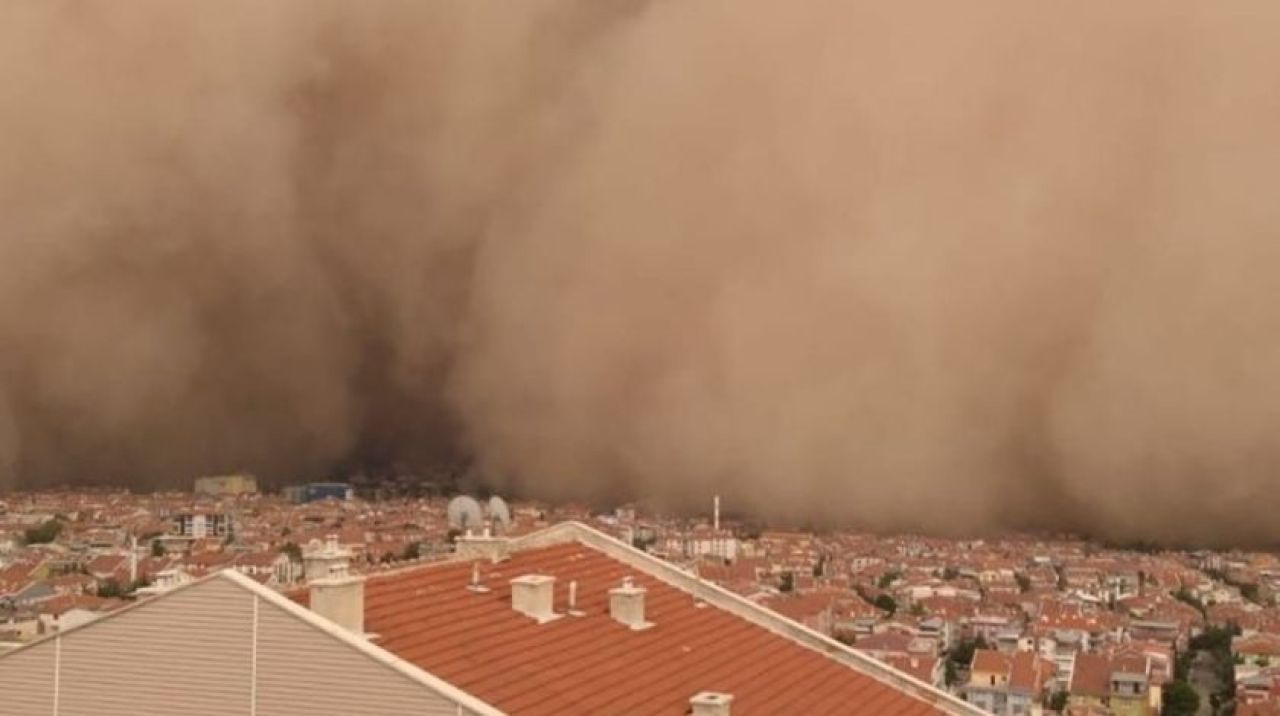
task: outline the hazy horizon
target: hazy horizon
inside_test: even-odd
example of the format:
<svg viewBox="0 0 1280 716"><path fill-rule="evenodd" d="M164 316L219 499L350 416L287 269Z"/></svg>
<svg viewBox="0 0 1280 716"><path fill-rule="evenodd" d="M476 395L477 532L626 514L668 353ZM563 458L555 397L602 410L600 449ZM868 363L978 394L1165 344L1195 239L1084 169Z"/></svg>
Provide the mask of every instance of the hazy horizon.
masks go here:
<svg viewBox="0 0 1280 716"><path fill-rule="evenodd" d="M1152 1L1041 6L1002 0L946 8L905 3L532 0L526 3L299 0L192 4L44 1L0 5L0 426L0 489L105 480L141 487L185 484L193 475L244 468L276 481L362 464L421 465L471 457L496 488L553 500L641 500L679 510L731 493L739 509L768 518L943 534L992 529L1069 529L1119 541L1277 544L1280 413L1280 128L1280 4L1248 0L1226 6Z"/></svg>

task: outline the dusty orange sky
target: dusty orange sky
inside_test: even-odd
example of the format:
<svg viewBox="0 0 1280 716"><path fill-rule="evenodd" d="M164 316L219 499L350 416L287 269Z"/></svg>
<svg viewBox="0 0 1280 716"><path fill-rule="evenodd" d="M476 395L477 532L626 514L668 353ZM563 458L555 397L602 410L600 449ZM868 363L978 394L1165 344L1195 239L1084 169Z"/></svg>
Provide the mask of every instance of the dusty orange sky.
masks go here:
<svg viewBox="0 0 1280 716"><path fill-rule="evenodd" d="M237 0L201 4L33 0L0 5L0 467L9 486L110 479L139 485L180 484L199 472L245 467L279 479L316 476L354 454L427 461L442 454L475 454L498 485L556 499L643 499L680 507L720 491L731 505L771 517L933 532L1063 525L1116 537L1216 541L1280 539L1280 280L1280 6L1272 2L966 3L962 8L910 2L403 1Z"/></svg>

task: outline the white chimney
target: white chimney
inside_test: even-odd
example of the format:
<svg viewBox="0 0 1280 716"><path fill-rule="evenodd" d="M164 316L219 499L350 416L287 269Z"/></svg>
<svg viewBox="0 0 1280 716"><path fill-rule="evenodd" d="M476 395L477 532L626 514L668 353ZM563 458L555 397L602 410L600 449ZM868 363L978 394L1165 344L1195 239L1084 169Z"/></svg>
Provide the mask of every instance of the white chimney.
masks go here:
<svg viewBox="0 0 1280 716"><path fill-rule="evenodd" d="M190 582L190 578L179 565L172 568L157 572L151 585L136 590L137 595L148 596L162 594Z"/></svg>
<svg viewBox="0 0 1280 716"><path fill-rule="evenodd" d="M313 612L360 636L364 636L364 578L350 574L346 563L332 565L329 576L311 581L309 585L310 593L310 607Z"/></svg>
<svg viewBox="0 0 1280 716"><path fill-rule="evenodd" d="M303 557L304 565L304 577L308 582L329 577L334 566L347 566L353 555L351 551L344 548L339 544L338 536L334 534L329 534L322 546L313 540L311 545Z"/></svg>
<svg viewBox="0 0 1280 716"><path fill-rule="evenodd" d="M634 584L631 577L626 577L620 587L615 587L609 591L610 601L610 614L613 619L627 626L633 630L642 630L654 626L645 620L645 597L647 590Z"/></svg>
<svg viewBox="0 0 1280 716"><path fill-rule="evenodd" d="M701 692L690 698L691 712L692 716L730 716L730 707L734 697L730 694L713 692Z"/></svg>
<svg viewBox="0 0 1280 716"><path fill-rule="evenodd" d="M512 607L515 611L535 619L540 624L559 618L553 607L555 577L544 575L523 575L510 581L512 592Z"/></svg>
<svg viewBox="0 0 1280 716"><path fill-rule="evenodd" d="M492 535L487 528L483 535L474 535L469 533L458 537L455 543L455 554L462 559L483 559L493 562L498 562L507 558L509 549L509 542L508 538Z"/></svg>

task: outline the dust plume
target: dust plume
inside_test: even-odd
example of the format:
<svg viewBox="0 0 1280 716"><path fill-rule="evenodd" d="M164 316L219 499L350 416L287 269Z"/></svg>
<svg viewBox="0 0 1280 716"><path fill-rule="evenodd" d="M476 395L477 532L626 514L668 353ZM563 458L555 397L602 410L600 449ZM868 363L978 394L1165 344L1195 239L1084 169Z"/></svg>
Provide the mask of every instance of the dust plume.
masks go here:
<svg viewBox="0 0 1280 716"><path fill-rule="evenodd" d="M1280 8L1271 2L973 3L955 7L907 3L595 0L167 3L160 0L15 0L0 12L0 478L9 486L98 481L183 485L194 473L243 467L282 481L369 459L415 463L471 454L506 488L557 499L633 499L687 507L719 491L730 504L770 517L939 532L1067 526L1113 537L1220 543L1280 541L1274 473L1280 465L1280 154Z"/></svg>

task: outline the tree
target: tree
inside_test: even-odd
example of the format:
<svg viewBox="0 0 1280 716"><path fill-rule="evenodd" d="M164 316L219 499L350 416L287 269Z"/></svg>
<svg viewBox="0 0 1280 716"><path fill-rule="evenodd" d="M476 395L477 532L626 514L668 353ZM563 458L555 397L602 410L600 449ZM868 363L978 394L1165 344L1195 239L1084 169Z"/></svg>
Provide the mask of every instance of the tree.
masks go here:
<svg viewBox="0 0 1280 716"><path fill-rule="evenodd" d="M1029 576L1019 573L1015 575L1015 577L1021 591L1026 592L1030 591L1032 585Z"/></svg>
<svg viewBox="0 0 1280 716"><path fill-rule="evenodd" d="M303 558L301 550L299 546L292 542L287 542L280 548L280 552L287 555L292 562L302 562Z"/></svg>
<svg viewBox="0 0 1280 716"><path fill-rule="evenodd" d="M987 649L988 645L982 635L974 639L963 639L951 650L950 659L959 665L968 666L972 661L975 650Z"/></svg>
<svg viewBox="0 0 1280 716"><path fill-rule="evenodd" d="M37 527L25 530L24 535L24 542L29 545L38 544L45 544L52 543L58 536L63 528L61 522L56 519L48 519Z"/></svg>
<svg viewBox="0 0 1280 716"><path fill-rule="evenodd" d="M646 551L657 542L657 535L647 530L638 530L632 539L632 546L639 550Z"/></svg>
<svg viewBox="0 0 1280 716"><path fill-rule="evenodd" d="M942 575L942 579L946 581L953 581L961 575L959 571L956 567L948 566L943 569Z"/></svg>
<svg viewBox="0 0 1280 716"><path fill-rule="evenodd" d="M1216 698L1215 710L1220 708L1225 713L1234 713L1234 701L1235 695L1236 673L1234 660L1229 657L1229 646L1228 651L1215 653L1216 662L1214 671L1218 681L1219 686L1212 696Z"/></svg>
<svg viewBox="0 0 1280 716"><path fill-rule="evenodd" d="M1229 624L1225 626L1210 626L1201 633L1191 639L1190 645L1193 650L1200 650L1213 652L1217 654L1229 654L1232 637L1240 634L1239 625Z"/></svg>
<svg viewBox="0 0 1280 716"><path fill-rule="evenodd" d="M1052 711L1060 713L1065 709L1068 701L1069 694L1065 691L1057 691L1049 698L1047 706Z"/></svg>
<svg viewBox="0 0 1280 716"><path fill-rule="evenodd" d="M163 543L158 539L156 539L151 542L151 556L154 558L163 558L166 554L166 549Z"/></svg>
<svg viewBox="0 0 1280 716"><path fill-rule="evenodd" d="M887 612L891 615L895 613L897 609L897 604L893 597L887 594L881 594L876 597L873 603L876 607Z"/></svg>
<svg viewBox="0 0 1280 716"><path fill-rule="evenodd" d="M1188 649L1187 651L1177 652L1175 656L1174 667L1174 676L1175 680L1185 681L1189 678L1190 668L1195 656L1195 652Z"/></svg>
<svg viewBox="0 0 1280 716"><path fill-rule="evenodd" d="M780 578L779 587L779 591L785 593L793 592L794 586L794 575L790 572L783 572Z"/></svg>
<svg viewBox="0 0 1280 716"><path fill-rule="evenodd" d="M416 541L407 544L401 556L402 559L407 560L415 560L421 557L421 543Z"/></svg>
<svg viewBox="0 0 1280 716"><path fill-rule="evenodd" d="M892 570L882 575L879 579L877 585L881 589L885 589L892 585L894 581L896 581L899 577L901 573L896 570Z"/></svg>
<svg viewBox="0 0 1280 716"><path fill-rule="evenodd" d="M980 635L975 639L964 639L957 643L950 651L945 665L947 685L955 685L959 680L959 669L968 668L973 659L975 649L986 649L988 645Z"/></svg>
<svg viewBox="0 0 1280 716"><path fill-rule="evenodd" d="M944 674L945 684L948 686L954 686L958 684L959 680L959 672L954 661L947 659L944 664Z"/></svg>
<svg viewBox="0 0 1280 716"><path fill-rule="evenodd" d="M124 590L119 582L113 578L109 578L98 584L97 590L97 596L104 598L119 598L124 596Z"/></svg>
<svg viewBox="0 0 1280 716"><path fill-rule="evenodd" d="M1164 689L1162 716L1194 716L1200 708L1200 696L1191 685L1185 681L1173 681Z"/></svg>

